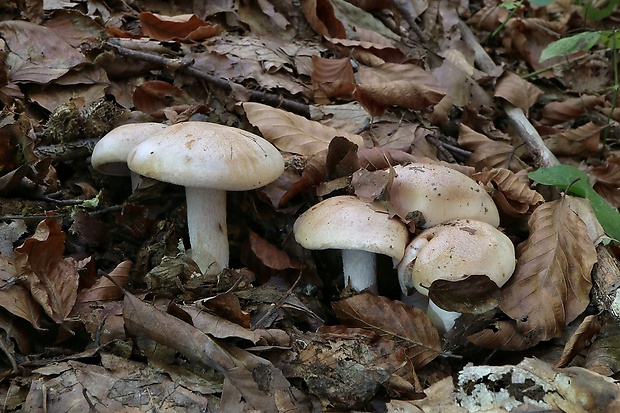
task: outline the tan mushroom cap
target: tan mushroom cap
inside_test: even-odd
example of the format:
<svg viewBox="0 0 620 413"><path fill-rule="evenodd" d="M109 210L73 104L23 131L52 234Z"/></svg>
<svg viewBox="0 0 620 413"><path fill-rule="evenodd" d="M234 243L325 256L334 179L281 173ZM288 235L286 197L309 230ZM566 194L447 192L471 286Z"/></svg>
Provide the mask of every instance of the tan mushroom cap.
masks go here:
<svg viewBox="0 0 620 413"><path fill-rule="evenodd" d="M426 229L411 242L399 267L399 277L404 273L410 275L414 287L422 294L428 295L428 289L433 281L438 279L452 281L460 280L470 275L486 275L500 287L511 277L516 265L514 246L508 237L494 227L486 223L472 220L454 220Z"/></svg>
<svg viewBox="0 0 620 413"><path fill-rule="evenodd" d="M143 123L126 124L115 128L100 139L95 146L91 158L91 163L94 169L106 175L119 176L125 176L130 175L130 170L127 164L128 153L137 145L147 139L151 138L161 131L166 129L168 126L160 123L147 122Z"/></svg>
<svg viewBox="0 0 620 413"><path fill-rule="evenodd" d="M486 222L495 227L499 226L499 213L493 200L483 187L479 185L465 174L441 165L415 163L403 166L399 165L394 167L396 175L389 191L389 205L395 213L406 221L410 221L411 215L417 211L422 214L424 221L422 228L427 228L454 219L473 219Z"/></svg>
<svg viewBox="0 0 620 413"><path fill-rule="evenodd" d="M315 205L301 215L294 224L294 231L297 242L304 247L311 250L335 249L350 250L358 250L387 255L398 261L402 259L408 239L408 230L400 221L392 218L386 213L376 211L367 203L354 196L336 196L325 200Z"/></svg>
<svg viewBox="0 0 620 413"><path fill-rule="evenodd" d="M142 175L158 180L188 187L210 188L229 191L244 191L264 186L278 178L284 170L284 164L281 154L271 143L256 135L241 129L205 122L190 121L170 126L166 131L140 144L129 154L128 161L130 169Z"/></svg>

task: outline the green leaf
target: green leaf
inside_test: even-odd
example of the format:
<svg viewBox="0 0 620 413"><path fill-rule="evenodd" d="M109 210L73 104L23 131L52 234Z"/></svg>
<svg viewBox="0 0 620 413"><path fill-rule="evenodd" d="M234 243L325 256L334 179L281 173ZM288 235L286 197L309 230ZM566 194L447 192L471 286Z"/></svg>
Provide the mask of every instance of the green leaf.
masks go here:
<svg viewBox="0 0 620 413"><path fill-rule="evenodd" d="M601 41L605 46L609 48L616 49L620 48L620 31L616 30L609 31L601 31Z"/></svg>
<svg viewBox="0 0 620 413"><path fill-rule="evenodd" d="M569 55L581 51L586 51L593 47L597 43L601 36L600 32L595 31L591 32L585 32L561 39L551 43L542 51L539 62L555 57Z"/></svg>
<svg viewBox="0 0 620 413"><path fill-rule="evenodd" d="M584 13L586 20L602 20L608 17L610 17L613 12L615 7L619 2L620 0L609 0L607 4L604 8L600 9L595 9L597 8L592 7L592 2L587 3L583 8Z"/></svg>
<svg viewBox="0 0 620 413"><path fill-rule="evenodd" d="M544 185L554 186L566 191L568 189L569 194L587 198L590 202L593 210L597 218L608 236L616 240L620 240L620 213L595 191L589 183L589 178L587 174L577 168L567 165L556 165L556 166L545 168L541 168L528 174L528 177L534 181Z"/></svg>
<svg viewBox="0 0 620 413"><path fill-rule="evenodd" d="M542 7L546 6L554 2L556 0L530 0L529 3L535 5Z"/></svg>

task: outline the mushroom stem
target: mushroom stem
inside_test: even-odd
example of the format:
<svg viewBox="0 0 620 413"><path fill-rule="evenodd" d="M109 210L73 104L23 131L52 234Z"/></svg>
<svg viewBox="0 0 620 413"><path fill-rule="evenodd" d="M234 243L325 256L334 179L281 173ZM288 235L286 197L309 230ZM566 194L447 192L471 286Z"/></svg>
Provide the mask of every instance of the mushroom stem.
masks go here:
<svg viewBox="0 0 620 413"><path fill-rule="evenodd" d="M462 314L458 312L448 311L443 309L436 305L433 301L429 299L428 306L426 314L438 330L441 333L445 333L453 328L456 322L456 321Z"/></svg>
<svg viewBox="0 0 620 413"><path fill-rule="evenodd" d="M137 173L133 171L130 171L130 175L132 187L132 191L135 191L138 187L142 181L142 177Z"/></svg>
<svg viewBox="0 0 620 413"><path fill-rule="evenodd" d="M202 272L206 274L218 274L228 265L229 257L229 250L226 221L226 191L215 189L186 187L187 218L190 242L192 250L192 258L197 264Z"/></svg>
<svg viewBox="0 0 620 413"><path fill-rule="evenodd" d="M342 250L343 269L345 282L345 286L350 285L352 289L359 292L368 289L373 293L377 295L376 262L376 253L359 250Z"/></svg>

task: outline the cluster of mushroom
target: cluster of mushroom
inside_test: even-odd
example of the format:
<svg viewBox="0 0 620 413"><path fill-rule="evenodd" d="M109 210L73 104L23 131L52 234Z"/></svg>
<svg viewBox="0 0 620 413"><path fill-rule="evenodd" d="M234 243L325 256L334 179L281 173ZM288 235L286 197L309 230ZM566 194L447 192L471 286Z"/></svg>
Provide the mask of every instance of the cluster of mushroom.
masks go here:
<svg viewBox="0 0 620 413"><path fill-rule="evenodd" d="M170 126L148 123L119 126L101 139L95 147L91 160L93 167L103 173L119 175L126 175L130 172L158 180L184 186L186 191L187 217L192 258L204 274L218 274L228 265L229 255L226 221L226 191L243 191L262 187L277 179L284 171L284 161L278 150L266 140L245 130L204 122L189 121Z"/></svg>
<svg viewBox="0 0 620 413"><path fill-rule="evenodd" d="M345 282L357 291L367 290L378 291L373 258L375 253L390 255L398 267L399 280L403 293L408 295L413 289L426 296L431 283L435 280L457 281L472 275L486 275L500 287L508 280L515 268L514 246L507 236L498 230L499 213L492 199L486 191L468 176L446 166L418 163L394 167L395 177L388 194L388 206L397 217L391 218L387 213L376 211L367 203L353 196L339 196L327 199L314 206L299 217L294 226L296 240L304 247L310 249L343 248L343 266ZM429 300L428 315L440 330L448 331L459 314L443 310ZM406 222L413 231L417 227L424 230L410 242ZM349 249L365 251L353 253Z"/></svg>

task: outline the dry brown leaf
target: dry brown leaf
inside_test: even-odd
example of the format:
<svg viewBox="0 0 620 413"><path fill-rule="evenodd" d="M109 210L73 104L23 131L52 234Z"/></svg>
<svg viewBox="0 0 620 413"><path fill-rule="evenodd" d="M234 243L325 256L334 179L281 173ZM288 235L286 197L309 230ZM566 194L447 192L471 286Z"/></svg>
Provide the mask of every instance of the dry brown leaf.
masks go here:
<svg viewBox="0 0 620 413"><path fill-rule="evenodd" d="M352 40L344 38L328 37L327 40L331 42L344 55L349 55L363 64L369 66L376 66L381 65L387 62L400 64L408 57L398 48L392 45L386 46L358 40Z"/></svg>
<svg viewBox="0 0 620 413"><path fill-rule="evenodd" d="M417 84L404 80L399 80L388 83L376 84L358 84L354 91L353 96L361 105L365 107L372 116L378 116L384 113L387 108L393 106L399 106L403 108L414 110L424 110L438 103L443 97L446 94L430 88L422 84Z"/></svg>
<svg viewBox="0 0 620 413"><path fill-rule="evenodd" d="M620 327L614 319L607 314L601 314L602 322L602 327L599 333L593 342L587 353L584 367L605 376L611 376L620 371Z"/></svg>
<svg viewBox="0 0 620 413"><path fill-rule="evenodd" d="M346 326L363 328L371 330L378 334L400 342L405 347L407 355L416 369L427 364L440 354L442 350L439 334L426 315L420 310L414 307L410 307L399 301L392 301L384 297L371 294L359 294L347 299L333 303L333 307L340 322Z"/></svg>
<svg viewBox="0 0 620 413"><path fill-rule="evenodd" d="M346 138L360 147L364 147L364 142L361 136L340 131L294 114L259 103L245 102L243 106L249 121L259 129L264 138L276 146L279 150L307 156L311 156L328 149L329 144L334 137L341 136Z"/></svg>
<svg viewBox="0 0 620 413"><path fill-rule="evenodd" d="M84 289L79 292L76 300L76 304L89 302L118 300L122 297L123 291L118 288L111 280L106 277L100 277L93 286L87 289ZM126 286L129 280L129 272L132 265L131 261L126 260L118 264L108 275L111 278L122 287Z"/></svg>
<svg viewBox="0 0 620 413"><path fill-rule="evenodd" d="M312 56L313 68L312 77L311 75L315 103L320 104L329 104L331 98L341 98L350 100L356 83L351 62L349 58L335 59L327 59L314 55L316 56Z"/></svg>
<svg viewBox="0 0 620 413"><path fill-rule="evenodd" d="M620 156L611 156L607 158L607 162L606 166L590 167L590 174L594 179L595 181L593 185L594 189L602 196L615 208L620 207Z"/></svg>
<svg viewBox="0 0 620 413"><path fill-rule="evenodd" d="M520 176L509 170L504 168L486 168L479 172L475 173L471 177L488 188L494 188L490 192L498 208L501 212L514 217L530 213L539 205L545 201L542 195L529 187L529 179L522 179Z"/></svg>
<svg viewBox="0 0 620 413"><path fill-rule="evenodd" d="M527 166L517 155L513 146L507 143L493 140L461 123L459 126L459 132L458 141L459 145L466 149L473 151L473 154L467 159L467 164L474 166L479 170L485 167L496 168L505 168L515 172L525 169Z"/></svg>
<svg viewBox="0 0 620 413"><path fill-rule="evenodd" d="M511 320L502 320L494 323L490 326L478 332L469 335L465 338L470 342L478 346L491 349L498 349L504 351L520 351L530 347L536 343L531 340L520 332L515 322Z"/></svg>
<svg viewBox="0 0 620 413"><path fill-rule="evenodd" d="M554 125L575 119L583 115L595 107L603 104L604 100L600 96L586 95L582 95L582 96L549 103L543 107L540 123L544 125Z"/></svg>
<svg viewBox="0 0 620 413"><path fill-rule="evenodd" d="M511 72L507 72L499 79L495 89L494 96L503 98L514 106L522 109L524 113L528 113L529 108L537 101L539 97L543 95L543 91L532 84L524 80L519 76Z"/></svg>
<svg viewBox="0 0 620 413"><path fill-rule="evenodd" d="M302 10L307 21L317 34L321 36L346 39L346 30L342 22L336 17L333 5L329 0L307 0L302 3Z"/></svg>
<svg viewBox="0 0 620 413"><path fill-rule="evenodd" d="M62 231L59 221L51 218L40 222L33 236L27 239L20 247L16 248L14 262L16 270L19 276L27 276L26 284L35 300L42 306L47 315L57 323L62 323L70 313L76 301L79 280L78 269L83 265L70 258L63 258L65 235Z"/></svg>
<svg viewBox="0 0 620 413"><path fill-rule="evenodd" d="M260 236L252 230L248 230L248 238L242 250L241 259L242 263L255 272L259 281L264 282L270 278L288 270L294 270L298 271L301 267L301 263L291 257L284 251L280 249Z"/></svg>
<svg viewBox="0 0 620 413"><path fill-rule="evenodd" d="M211 37L219 35L221 31L221 27L204 21L196 16L192 14L172 16L165 16L147 12L143 12L138 15L142 28L142 30L145 35L157 40L199 41L199 42Z"/></svg>
<svg viewBox="0 0 620 413"><path fill-rule="evenodd" d="M41 329L40 321L41 311L41 307L33 298L29 291L24 287L16 282L17 272L13 264L7 257L0 255L0 306L12 314L28 321L37 329Z"/></svg>
<svg viewBox="0 0 620 413"><path fill-rule="evenodd" d="M576 155L586 157L599 150L600 133L603 128L591 122L587 123L575 129L571 129L551 136L543 136L545 146L557 156L572 156Z"/></svg>
<svg viewBox="0 0 620 413"><path fill-rule="evenodd" d="M601 326L597 315L589 315L584 318L575 332L574 332L565 345L564 349L560 358L555 365L555 367L567 367L572 361L589 343L592 338L600 332Z"/></svg>
<svg viewBox="0 0 620 413"><path fill-rule="evenodd" d="M590 272L597 259L595 248L587 233L587 229L583 221L573 212L564 198L540 205L533 213L528 224L530 236L520 251L515 272L502 291L500 307L506 314L516 321L520 331L530 338L544 341L560 335L565 326L581 314L590 302L589 294L592 284Z"/></svg>
<svg viewBox="0 0 620 413"><path fill-rule="evenodd" d="M334 326L321 328L318 337L309 336L297 337L295 341L305 343L297 357L291 364L294 376L302 378L308 387L309 392L319 398L323 406L333 405L340 410L349 411L356 408L361 408L367 400L375 396L382 385L386 385L391 376L407 363L405 352L397 341L386 338L378 337L376 333L367 330Z"/></svg>
<svg viewBox="0 0 620 413"><path fill-rule="evenodd" d="M429 299L436 305L444 310L472 314L482 314L496 308L499 301L499 286L485 274L477 275L474 274L462 279L453 281L447 280L436 280L432 282L429 288L428 295Z"/></svg>
<svg viewBox="0 0 620 413"><path fill-rule="evenodd" d="M293 402L295 399L291 392L290 385L280 370L266 360L212 338L198 329L171 315L161 311L126 292L124 300L123 314L127 331L131 334L148 338L181 353L192 362L212 368L224 375L230 386L229 392L237 391L241 395L250 408L258 411L277 412L276 400ZM301 405L295 411L305 411ZM222 393L222 399L229 397Z"/></svg>
<svg viewBox="0 0 620 413"><path fill-rule="evenodd" d="M160 119L162 117L164 109L171 107L187 106L195 103L193 99L184 91L177 87L167 82L156 80L145 82L135 89L133 96L133 103L136 109L152 116L157 114Z"/></svg>

